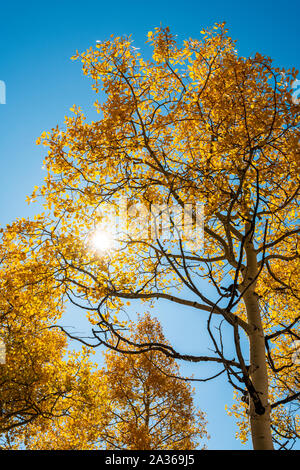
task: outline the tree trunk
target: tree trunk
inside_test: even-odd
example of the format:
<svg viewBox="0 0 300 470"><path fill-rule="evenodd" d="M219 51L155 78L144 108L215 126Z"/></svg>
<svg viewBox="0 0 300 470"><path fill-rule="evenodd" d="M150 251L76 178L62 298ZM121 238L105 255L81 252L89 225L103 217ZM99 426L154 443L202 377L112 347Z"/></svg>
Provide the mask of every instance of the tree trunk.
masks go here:
<svg viewBox="0 0 300 470"><path fill-rule="evenodd" d="M271 433L270 406L268 402L268 379L266 363L265 346L263 330L262 328L258 303L256 294L248 295L244 294L249 323L254 327L253 333L249 336L250 346L250 370L251 378L254 388L258 393L265 411L262 415L257 414L252 400L250 398L250 405L249 409L252 441L254 450L272 450L273 446Z"/></svg>
<svg viewBox="0 0 300 470"><path fill-rule="evenodd" d="M252 441L254 450L270 450L274 449L272 439L271 431L270 408L268 401L268 379L265 348L264 334L262 326L258 297L255 291L255 281L258 270L255 250L251 242L246 246L247 260L247 273L243 283L250 286L243 296L246 308L249 325L253 327L253 332L249 335L250 351L250 372L251 380L255 389L258 393L265 411L261 414L256 413L252 399L250 397L250 403L249 410Z"/></svg>

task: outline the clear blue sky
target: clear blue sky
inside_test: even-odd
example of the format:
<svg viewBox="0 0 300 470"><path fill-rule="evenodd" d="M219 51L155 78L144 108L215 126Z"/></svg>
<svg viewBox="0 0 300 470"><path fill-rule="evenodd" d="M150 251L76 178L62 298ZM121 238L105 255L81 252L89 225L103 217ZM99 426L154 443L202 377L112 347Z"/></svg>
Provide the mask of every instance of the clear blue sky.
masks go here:
<svg viewBox="0 0 300 470"><path fill-rule="evenodd" d="M204 2L200 0L179 1L154 0L150 2L136 1L116 1L112 2L67 0L46 2L31 1L23 2L17 0L13 2L1 2L0 55L0 80L5 81L7 89L7 103L0 106L0 155L1 161L0 186L1 226L18 217L24 217L36 212L38 208L30 207L25 203L25 196L31 193L33 186L40 183L43 176L42 165L43 149L35 145L35 140L42 132L62 122L74 102L87 112L91 107L94 97L88 82L82 75L79 63L70 60L76 49L82 51L95 44L96 40L104 40L111 34L119 35L132 34L137 46L143 50L147 32L160 24L168 25L179 38L198 37L201 29L212 26L216 22L226 21L231 36L238 40L237 47L241 56L251 55L258 51L273 58L277 66L299 69L299 4L296 0L283 2L278 0L224 1ZM233 419L226 416L224 405L231 402L232 390L222 378L216 383L197 386L197 402L207 411L210 424L209 428L212 438L209 444L210 449L235 449L246 448L233 438L236 430ZM183 310L170 309L163 302L161 318L167 336L181 349L191 353L201 353L199 346L201 322L196 314L185 317L194 325L198 323L200 328L189 328L189 322L182 323ZM192 369L186 365L182 370L186 373Z"/></svg>

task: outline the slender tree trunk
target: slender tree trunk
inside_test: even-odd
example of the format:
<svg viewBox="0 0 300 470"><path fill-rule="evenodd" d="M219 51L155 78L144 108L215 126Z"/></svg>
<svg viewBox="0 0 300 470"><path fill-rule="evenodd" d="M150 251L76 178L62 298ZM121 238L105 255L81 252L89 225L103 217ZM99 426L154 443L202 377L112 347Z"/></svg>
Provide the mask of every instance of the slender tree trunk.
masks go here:
<svg viewBox="0 0 300 470"><path fill-rule="evenodd" d="M243 296L247 312L248 322L253 328L253 332L249 335L250 349L250 371L251 379L255 389L258 393L265 410L263 414L256 414L253 402L250 398L250 404L249 409L252 441L254 450L273 450L273 445L271 431L270 408L268 401L268 379L264 335L261 319L260 309L257 295L255 291L256 282L253 282L256 278L258 272L256 254L252 243L247 243L246 249L247 257L247 271L246 278L243 282L250 286Z"/></svg>
<svg viewBox="0 0 300 470"><path fill-rule="evenodd" d="M251 378L254 388L258 393L265 411L262 415L256 413L252 400L250 400L250 405L249 409L252 441L254 450L272 450L273 446L271 433L270 406L268 402L268 379L266 363L264 335L262 329L258 302L255 294L245 296L245 300L249 323L255 328L249 338L250 344L250 368Z"/></svg>

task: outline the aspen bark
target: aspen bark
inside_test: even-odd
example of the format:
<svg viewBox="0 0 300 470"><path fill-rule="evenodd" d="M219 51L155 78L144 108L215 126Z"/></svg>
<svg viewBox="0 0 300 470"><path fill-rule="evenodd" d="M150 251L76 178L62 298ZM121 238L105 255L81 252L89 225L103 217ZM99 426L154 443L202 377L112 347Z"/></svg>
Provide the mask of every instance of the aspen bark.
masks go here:
<svg viewBox="0 0 300 470"><path fill-rule="evenodd" d="M246 245L247 261L247 273L245 280L249 287L243 296L246 308L249 325L254 329L249 335L250 357L250 370L251 380L255 389L258 393L265 411L261 415L256 412L252 399L250 397L250 404L249 408L250 420L251 434L254 450L274 450L271 431L270 407L268 400L268 377L266 359L264 335L261 319L260 309L257 295L255 292L256 278L258 271L256 255L255 250L251 242Z"/></svg>

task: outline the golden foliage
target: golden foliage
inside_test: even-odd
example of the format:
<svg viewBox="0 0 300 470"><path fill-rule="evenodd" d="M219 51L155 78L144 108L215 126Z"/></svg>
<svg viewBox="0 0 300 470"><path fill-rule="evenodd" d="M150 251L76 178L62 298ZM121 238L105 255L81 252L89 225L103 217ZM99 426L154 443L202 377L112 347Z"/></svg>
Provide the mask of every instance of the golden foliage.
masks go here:
<svg viewBox="0 0 300 470"><path fill-rule="evenodd" d="M270 409L269 404L299 393L298 365L291 362L291 344L299 335L299 226L298 222L299 192L299 104L293 101L291 85L298 71L274 68L271 59L257 54L251 58L238 57L235 42L228 36L223 23L210 30L203 31L201 40L188 39L180 47L168 28L157 28L148 34L148 42L153 51L151 60L144 60L127 37L114 37L73 57L81 60L84 74L91 78L94 91L105 96L104 102L95 101L100 120L88 124L81 109L74 105L71 117L66 116L63 130L57 126L37 140L49 148L44 162L47 172L43 187L35 188L31 198L44 197L46 214L39 215L35 221L19 220L6 229L3 239L13 254L12 274L4 271L9 283L17 265L25 266L33 283L39 285L41 298L57 303L59 313L66 298L87 311L91 324L112 334L125 325L123 313L127 302L137 298L147 302L162 298L220 316L233 327L238 363L230 364L222 354L222 346L215 350L217 358L229 372L237 391L245 385L256 407L251 416L253 423L258 422L259 413ZM134 216L130 217L129 235L121 240L121 248L99 254L88 246L89 236L108 214L108 202L120 214L120 198L125 196L129 207L138 203L149 209L154 204L176 204L181 207L190 202L205 202L204 228L205 250L185 249L184 241L171 238L167 244L140 236L134 225ZM238 328L243 328L250 342L250 367L246 367L239 350ZM274 427L288 426L280 405L271 410ZM28 291L22 290L23 274L20 267L18 295L28 304ZM183 286L198 298L198 302L176 295ZM202 286L203 279L209 281L216 294L210 299ZM243 405L238 405L238 412L246 416ZM264 339L271 349L264 352ZM247 426L242 423L242 440ZM296 417L294 435L299 431ZM230 283L235 288L230 291L225 286ZM39 304L34 301L32 309L37 310ZM268 394L267 366L270 386Z"/></svg>

